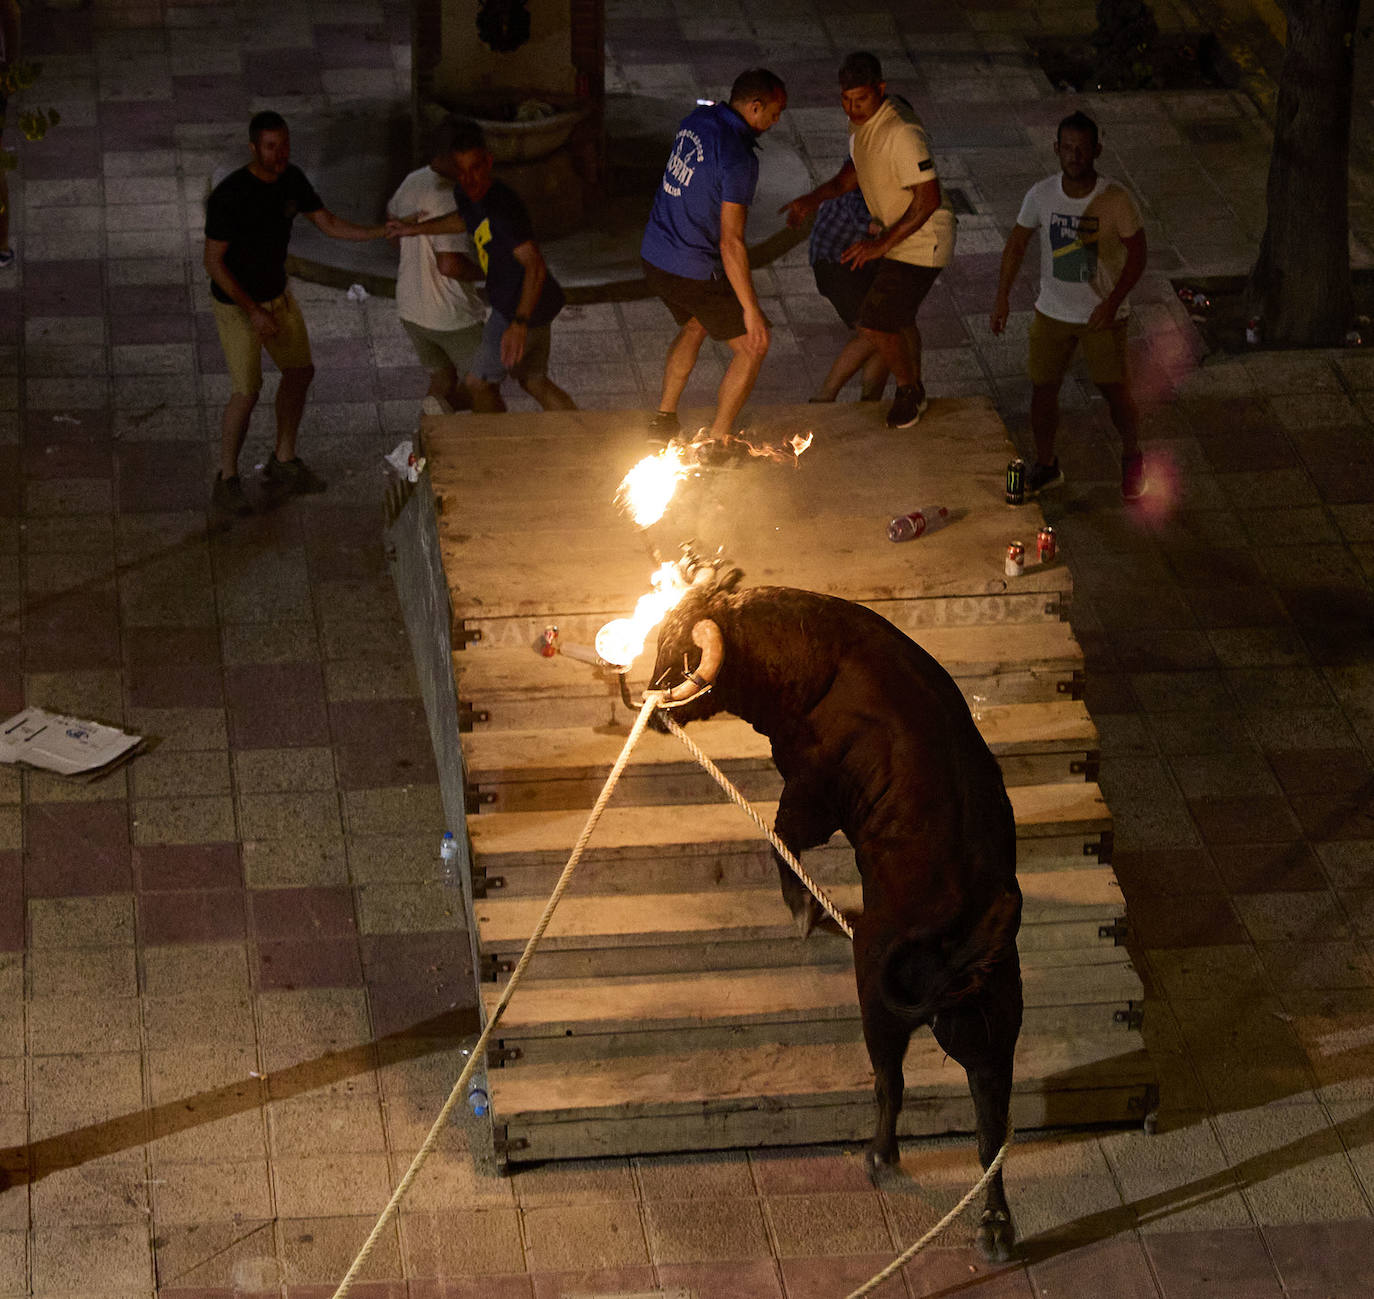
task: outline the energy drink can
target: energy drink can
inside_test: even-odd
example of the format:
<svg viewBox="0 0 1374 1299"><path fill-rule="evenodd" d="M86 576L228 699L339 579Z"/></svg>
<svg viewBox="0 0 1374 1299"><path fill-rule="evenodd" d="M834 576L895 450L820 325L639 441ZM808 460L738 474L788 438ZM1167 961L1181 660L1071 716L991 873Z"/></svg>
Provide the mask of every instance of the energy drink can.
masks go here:
<svg viewBox="0 0 1374 1299"><path fill-rule="evenodd" d="M1037 532L1037 552L1040 563L1045 564L1052 562L1057 557L1057 534L1051 525L1046 525Z"/></svg>
<svg viewBox="0 0 1374 1299"><path fill-rule="evenodd" d="M1023 505L1025 500L1026 476L1026 464L1024 460L1018 457L1009 462L1006 472L1006 500L1009 505Z"/></svg>
<svg viewBox="0 0 1374 1299"><path fill-rule="evenodd" d="M1010 577L1020 576L1024 573L1025 559L1025 545L1017 540L1007 545L1005 564L1005 574Z"/></svg>

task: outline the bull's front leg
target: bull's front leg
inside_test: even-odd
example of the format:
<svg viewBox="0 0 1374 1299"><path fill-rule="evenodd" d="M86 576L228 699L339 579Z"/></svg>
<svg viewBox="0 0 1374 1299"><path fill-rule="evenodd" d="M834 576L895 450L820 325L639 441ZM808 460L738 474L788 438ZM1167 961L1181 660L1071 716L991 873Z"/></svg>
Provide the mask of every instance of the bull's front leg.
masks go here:
<svg viewBox="0 0 1374 1299"><path fill-rule="evenodd" d="M794 856L826 843L839 827L836 818L812 781L800 778L786 780L780 799L774 830ZM779 872L782 895L792 914L800 937L805 939L826 914L818 901L800 881L793 870L775 849L773 855Z"/></svg>
<svg viewBox="0 0 1374 1299"><path fill-rule="evenodd" d="M866 1046L874 1072L876 1115L874 1134L865 1152L865 1165L871 1181L876 1185L891 1180L898 1170L900 1155L897 1136L897 1124L904 1098L903 1064L913 1027L890 1011L882 994L883 962L889 943L867 932L862 916L855 923L854 956L857 989Z"/></svg>

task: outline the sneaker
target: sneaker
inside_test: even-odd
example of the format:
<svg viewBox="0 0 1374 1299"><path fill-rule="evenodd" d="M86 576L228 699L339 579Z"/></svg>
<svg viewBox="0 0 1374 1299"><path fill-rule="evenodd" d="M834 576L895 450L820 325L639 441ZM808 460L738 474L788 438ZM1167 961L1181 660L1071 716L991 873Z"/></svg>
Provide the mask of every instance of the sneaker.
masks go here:
<svg viewBox="0 0 1374 1299"><path fill-rule="evenodd" d="M897 429L911 427L917 423L921 415L928 408L928 402L923 384L919 383L915 385L897 387L893 403L886 417L887 427Z"/></svg>
<svg viewBox="0 0 1374 1299"><path fill-rule="evenodd" d="M421 405L421 413L428 416L439 416L453 414L453 409L447 401L440 397L432 395L426 395L423 399Z"/></svg>
<svg viewBox="0 0 1374 1299"><path fill-rule="evenodd" d="M1057 456L1048 467L1037 462L1028 469L1026 480L1026 496L1031 499L1043 491L1061 486L1064 480Z"/></svg>
<svg viewBox="0 0 1374 1299"><path fill-rule="evenodd" d="M274 452L266 464L264 473L267 480L284 487L296 494L315 494L324 492L327 488L327 484L308 468L304 461L297 457L285 462L278 460Z"/></svg>
<svg viewBox="0 0 1374 1299"><path fill-rule="evenodd" d="M1135 455L1122 457L1121 491L1123 499L1128 502L1140 499L1145 493L1145 485L1143 455L1137 452Z"/></svg>
<svg viewBox="0 0 1374 1299"><path fill-rule="evenodd" d="M7 248L0 251L0 269L8 269L14 266L16 259L16 255L13 249Z"/></svg>
<svg viewBox="0 0 1374 1299"><path fill-rule="evenodd" d="M217 473L212 490L211 508L216 514L246 517L254 513L253 507L245 495L239 476L235 475L226 479Z"/></svg>
<svg viewBox="0 0 1374 1299"><path fill-rule="evenodd" d="M680 432L680 423L675 412L656 411L649 419L647 429L650 438L667 441Z"/></svg>

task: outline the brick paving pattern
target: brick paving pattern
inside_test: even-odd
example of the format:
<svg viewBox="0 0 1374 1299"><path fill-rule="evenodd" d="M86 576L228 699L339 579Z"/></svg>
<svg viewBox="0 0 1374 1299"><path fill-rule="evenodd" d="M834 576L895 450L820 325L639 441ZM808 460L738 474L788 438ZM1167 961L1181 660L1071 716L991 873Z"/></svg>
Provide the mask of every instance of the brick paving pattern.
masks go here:
<svg viewBox="0 0 1374 1299"><path fill-rule="evenodd" d="M424 383L388 303L298 284L319 367L301 443L331 489L207 537L204 518L226 385L201 264L200 205L212 167L240 157L246 115L269 104L297 122L335 106L403 102L409 92L408 6L395 0L174 5L102 0L71 12L27 6L28 42L64 124L24 153L12 190L18 266L0 281L0 715L33 703L129 725L161 742L118 774L89 785L0 768L0 1213L0 1296L330 1295L459 1072L474 996L454 908L435 875L442 812L418 689L381 545L379 454L412 429ZM1142 196L1152 250L1132 328L1155 491L1139 511L1120 507L1111 426L1087 382L1070 379L1060 448L1069 484L1047 507L1075 567L1074 605L1139 960L1151 987L1147 1037L1165 1089L1161 1130L1026 1138L1007 1166L1026 1261L990 1271L973 1255L967 1221L879 1293L1080 1296L1109 1285L1124 1299L1368 1295L1374 1279L1374 354L1318 353L1208 361L1165 276L1246 270L1262 226L1267 128L1240 94L1211 92L1084 97L1104 127L1104 169ZM914 1146L904 1194L872 1190L855 1151L834 1148L598 1161L491 1177L474 1167L459 1123L429 1165L354 1293L377 1299L530 1299L686 1285L705 1299L832 1299L868 1277L950 1205L977 1172L967 1139ZM663 96L721 95L740 67L766 61L790 82L791 107L776 132L823 178L844 156L844 124L831 88L839 54L872 47L929 124L944 176L970 199L956 258L921 313L931 395L987 394L1023 440L1029 391L1022 372L1033 268L1024 272L1005 339L986 329L1001 244L1027 185L1053 168L1052 126L1069 108L1027 61L1025 35L1091 28L1091 3L607 0L609 88ZM656 302L569 308L556 335L553 372L583 406L650 408L671 324ZM844 338L814 289L802 248L757 276L776 334L754 401L798 401ZM1353 211L1357 259L1369 262L1369 176L1357 171ZM685 402L707 406L721 373L719 350L699 364ZM243 463L266 458L271 414L262 403ZM1197 25L1186 8L1161 3L1162 26ZM323 194L347 215L355 196Z"/></svg>

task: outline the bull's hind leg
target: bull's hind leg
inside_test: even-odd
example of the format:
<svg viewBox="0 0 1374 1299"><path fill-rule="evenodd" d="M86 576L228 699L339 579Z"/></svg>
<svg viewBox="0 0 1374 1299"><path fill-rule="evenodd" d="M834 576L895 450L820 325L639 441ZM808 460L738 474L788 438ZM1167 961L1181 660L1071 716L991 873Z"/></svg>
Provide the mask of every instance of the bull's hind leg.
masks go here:
<svg viewBox="0 0 1374 1299"><path fill-rule="evenodd" d="M790 780L785 783L780 799L774 830L795 856L827 842L839 827L827 806L817 798L815 790L804 781ZM823 908L775 849L773 854L779 873L782 895L792 914L800 937L806 938L818 923L827 924Z"/></svg>
<svg viewBox="0 0 1374 1299"><path fill-rule="evenodd" d="M991 1164L1006 1138L1013 1076L1013 1055L1023 1013L1019 963L1013 950L1011 957L999 964L976 995L957 1009L939 1012L931 1028L944 1051L965 1068L975 1110L979 1159L984 1170ZM1016 1236L999 1169L989 1184L977 1237L978 1249L991 1261L1002 1262L1011 1259Z"/></svg>

